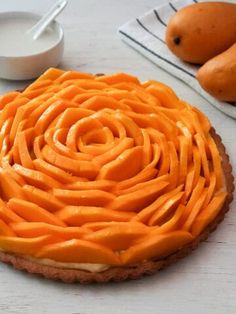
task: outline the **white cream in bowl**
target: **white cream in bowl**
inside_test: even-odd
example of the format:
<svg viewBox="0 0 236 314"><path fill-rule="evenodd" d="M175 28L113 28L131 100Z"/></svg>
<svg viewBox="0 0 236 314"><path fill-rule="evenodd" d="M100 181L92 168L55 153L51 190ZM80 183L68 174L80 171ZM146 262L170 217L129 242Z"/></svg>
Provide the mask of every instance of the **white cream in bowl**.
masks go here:
<svg viewBox="0 0 236 314"><path fill-rule="evenodd" d="M44 32L38 39L34 40L27 32L32 26L36 24L41 17L35 14L27 12L7 12L5 13L0 13L0 77L13 80L22 80L31 79L37 77L49 67L56 67L62 58L64 42L64 38L63 31L60 25L56 22L51 23Z"/></svg>

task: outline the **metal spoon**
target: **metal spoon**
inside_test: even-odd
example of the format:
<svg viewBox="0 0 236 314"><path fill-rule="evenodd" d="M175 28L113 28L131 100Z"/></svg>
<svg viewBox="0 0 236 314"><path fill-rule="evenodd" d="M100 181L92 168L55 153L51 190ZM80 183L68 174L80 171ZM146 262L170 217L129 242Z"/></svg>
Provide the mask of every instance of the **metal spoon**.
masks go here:
<svg viewBox="0 0 236 314"><path fill-rule="evenodd" d="M50 23L54 20L56 16L58 16L61 12L66 6L68 2L68 0L61 0L59 1L51 7L51 9L39 20L31 29L26 32L26 34L31 36L36 41L45 30Z"/></svg>

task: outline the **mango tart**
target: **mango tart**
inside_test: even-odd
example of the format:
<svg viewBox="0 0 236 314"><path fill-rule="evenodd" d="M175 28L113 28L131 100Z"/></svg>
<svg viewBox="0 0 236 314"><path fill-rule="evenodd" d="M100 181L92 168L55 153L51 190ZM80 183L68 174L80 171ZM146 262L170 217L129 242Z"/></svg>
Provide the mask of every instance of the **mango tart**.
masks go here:
<svg viewBox="0 0 236 314"><path fill-rule="evenodd" d="M64 71L52 68L21 92L16 91L7 93L0 97L0 259L20 269L69 282L100 282L138 277L164 267L187 254L216 227L223 218L232 199L233 181L229 160L219 136L215 132L206 116L197 109L178 98L171 88L159 82L152 80L142 83L136 77L123 73L99 76L72 71Z"/></svg>

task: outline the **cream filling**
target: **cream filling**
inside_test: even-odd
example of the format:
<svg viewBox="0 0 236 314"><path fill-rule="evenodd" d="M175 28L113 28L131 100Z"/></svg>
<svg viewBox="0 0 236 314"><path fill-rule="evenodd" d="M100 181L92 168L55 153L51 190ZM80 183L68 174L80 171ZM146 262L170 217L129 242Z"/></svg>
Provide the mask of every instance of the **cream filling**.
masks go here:
<svg viewBox="0 0 236 314"><path fill-rule="evenodd" d="M57 262L53 260L49 259L41 259L29 256L26 256L27 259L33 262L34 262L48 266L57 267L55 268L74 269L83 270L91 272L102 272L110 268L112 266L104 264L83 263L69 263Z"/></svg>
<svg viewBox="0 0 236 314"><path fill-rule="evenodd" d="M91 272L102 272L110 268L112 266L110 265L103 264L87 263L67 263L57 262L53 260L49 259L41 259L26 255L20 256L22 255L18 255L18 256L30 261L34 262L40 265L50 266L58 268L70 269L74 269L83 270ZM0 252L8 253L11 254L15 254L4 250L0 248Z"/></svg>

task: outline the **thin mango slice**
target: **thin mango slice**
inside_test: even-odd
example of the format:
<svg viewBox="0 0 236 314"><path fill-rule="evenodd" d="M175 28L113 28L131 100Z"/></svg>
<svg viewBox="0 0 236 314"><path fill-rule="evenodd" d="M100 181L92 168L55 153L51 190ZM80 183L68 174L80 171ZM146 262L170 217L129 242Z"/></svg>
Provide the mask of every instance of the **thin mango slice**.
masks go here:
<svg viewBox="0 0 236 314"><path fill-rule="evenodd" d="M216 188L219 189L223 186L223 178L221 162L221 158L219 152L215 143L212 137L210 136L209 135L208 143L210 152L211 152L212 159L215 175L216 173Z"/></svg>
<svg viewBox="0 0 236 314"><path fill-rule="evenodd" d="M59 100L57 100L57 101L49 106L40 117L35 125L34 129L37 135L38 134L42 134L46 130L48 126L59 114L65 110L66 106L66 105L63 101Z"/></svg>
<svg viewBox="0 0 236 314"><path fill-rule="evenodd" d="M45 174L38 171L29 169L21 166L22 165L15 164L13 167L14 170L20 175L31 185L35 186L44 190L50 188L56 187L60 187L60 183L56 180L52 178Z"/></svg>
<svg viewBox="0 0 236 314"><path fill-rule="evenodd" d="M66 189L82 191L80 190L97 190L108 191L112 190L115 186L115 182L111 180L97 180L95 181L87 181L85 182L81 181L77 181L66 185L65 187Z"/></svg>
<svg viewBox="0 0 236 314"><path fill-rule="evenodd" d="M17 140L19 153L19 157L22 165L27 168L30 169L34 169L33 163L29 152L28 143L32 137L33 135L33 131L31 128L30 133L29 131L27 135L25 132L21 132L18 134L17 135Z"/></svg>
<svg viewBox="0 0 236 314"><path fill-rule="evenodd" d="M154 186L158 187L158 184L161 182L169 182L170 177L167 173L166 175L160 176L154 179L151 179L148 181L138 183L126 189L115 189L115 193L118 195L125 195L130 193L135 192L139 193L141 191L145 188L147 189L148 187L151 188Z"/></svg>
<svg viewBox="0 0 236 314"><path fill-rule="evenodd" d="M108 209L102 207L82 206L68 206L57 212L56 211L56 215L59 219L72 226L80 226L88 222L111 221L129 221L135 214L132 212L121 212Z"/></svg>
<svg viewBox="0 0 236 314"><path fill-rule="evenodd" d="M115 159L123 152L128 149L133 147L134 140L130 138L126 138L122 139L110 150L104 153L99 155L94 158L94 161L102 165L104 165L111 161Z"/></svg>
<svg viewBox="0 0 236 314"><path fill-rule="evenodd" d="M144 227L138 223L133 222L128 225L111 226L97 231L92 233L87 234L82 238L90 242L98 243L107 247L115 251L124 250L128 248L133 244L140 238L148 234L148 229Z"/></svg>
<svg viewBox="0 0 236 314"><path fill-rule="evenodd" d="M80 191L76 190L54 189L52 193L58 199L66 203L67 204L81 206L105 206L110 202L114 200L115 196L111 193L99 190L82 190Z"/></svg>
<svg viewBox="0 0 236 314"><path fill-rule="evenodd" d="M28 185L24 185L23 188L23 190L28 200L33 203L38 205L38 206L42 207L51 212L57 211L65 206L65 204L58 199L51 193L41 190L33 186Z"/></svg>
<svg viewBox="0 0 236 314"><path fill-rule="evenodd" d="M164 189L168 186L169 182L163 181L159 181L159 182L150 186L145 187L142 189L123 195L119 196L107 205L110 209L114 210L123 211L138 211L142 209L147 206L157 198Z"/></svg>
<svg viewBox="0 0 236 314"><path fill-rule="evenodd" d="M96 231L109 227L120 227L124 229L129 227L130 223L132 226L132 222L129 221L125 222L109 221L111 222L89 222L84 224L83 227L84 228L88 229L92 231ZM135 222L136 225L140 225L142 228L146 228L148 232L149 228L144 224L139 222Z"/></svg>
<svg viewBox="0 0 236 314"><path fill-rule="evenodd" d="M89 229L77 227L62 227L42 222L18 222L16 223L11 223L10 225L13 235L17 234L19 236L23 238L33 238L42 236L47 235L56 235L61 238L67 240L74 239L78 239L87 234L90 232Z"/></svg>
<svg viewBox="0 0 236 314"><path fill-rule="evenodd" d="M104 179L116 181L120 181L128 179L132 177L138 173L141 169L142 163L142 157L143 155L142 148L137 146L138 147L132 148L131 148L122 153L117 159L107 164L101 169L97 178L100 179Z"/></svg>
<svg viewBox="0 0 236 314"><path fill-rule="evenodd" d="M97 80L95 81L103 82L108 83L106 84L113 85L122 82L129 82L134 83L139 85L140 83L138 79L135 76L129 75L125 73L113 73L115 74L99 76L95 78Z"/></svg>
<svg viewBox="0 0 236 314"><path fill-rule="evenodd" d="M173 250L177 250L180 249L188 243L192 241L193 239L192 235L188 232L184 231L174 231L169 233L151 236L146 240L131 247L121 254L120 259L121 257L122 264L126 265L133 264L138 262L147 260L153 258L156 260L161 259L167 256L173 252Z"/></svg>
<svg viewBox="0 0 236 314"><path fill-rule="evenodd" d="M209 183L210 175L206 152L205 145L204 141L200 134L196 134L195 137L196 142L198 147L201 158L203 171L204 172L204 176L206 179L206 183Z"/></svg>
<svg viewBox="0 0 236 314"><path fill-rule="evenodd" d="M15 235L14 231L1 219L0 220L0 236L10 236L14 237Z"/></svg>
<svg viewBox="0 0 236 314"><path fill-rule="evenodd" d="M188 158L188 139L182 136L179 137L180 145L180 155L179 160L180 158L180 163L179 170L180 170L179 174L179 178L178 183L180 184L184 183L187 174Z"/></svg>
<svg viewBox="0 0 236 314"><path fill-rule="evenodd" d="M164 204L166 203L176 195L183 189L183 185L180 185L175 189L169 192L162 195L158 198L150 205L142 210L133 218L132 217L132 221L139 221L145 223L147 223L148 219L150 218L152 214L155 214L160 207Z"/></svg>
<svg viewBox="0 0 236 314"><path fill-rule="evenodd" d="M11 177L7 171L0 168L0 179L1 193L3 198L7 200L13 197L16 197L24 199L24 193L20 185Z"/></svg>
<svg viewBox="0 0 236 314"><path fill-rule="evenodd" d="M198 200L196 202L191 211L191 212L188 217L183 226L182 229L188 231L191 227L194 222L195 219L200 211L207 196L207 189L204 189Z"/></svg>
<svg viewBox="0 0 236 314"><path fill-rule="evenodd" d="M220 211L227 195L227 193L225 192L221 192L213 198L206 208L199 214L192 226L192 233L194 236L198 236L211 221L213 221Z"/></svg>
<svg viewBox="0 0 236 314"><path fill-rule="evenodd" d="M19 216L15 213L10 208L5 205L0 207L0 217L4 222L8 223L17 222L21 222L26 221L21 217Z"/></svg>
<svg viewBox="0 0 236 314"><path fill-rule="evenodd" d="M48 146L47 145L43 148L42 152L43 158L48 162L57 167L75 175L76 175L90 179L94 179L97 175L99 171L99 167L97 163L90 162L86 161L79 161L63 156L60 155Z"/></svg>
<svg viewBox="0 0 236 314"><path fill-rule="evenodd" d="M37 254L37 258L46 258L51 259L55 261L67 263L67 262L74 263L95 263L113 265L119 265L120 261L117 255L113 252L107 248L101 245L86 241L82 240L74 239L71 240L54 244L43 247Z"/></svg>
<svg viewBox="0 0 236 314"><path fill-rule="evenodd" d="M154 215L151 217L148 223L151 226L161 224L165 219L172 211L179 203L180 202L182 197L183 197L184 192L179 192L166 201L160 208L158 208Z"/></svg>
<svg viewBox="0 0 236 314"><path fill-rule="evenodd" d="M36 159L33 161L35 169L42 172L47 175L62 183L69 183L74 182L76 178L73 178L71 174L68 173L63 170L62 169L50 164L45 161L41 159Z"/></svg>
<svg viewBox="0 0 236 314"><path fill-rule="evenodd" d="M66 226L63 222L54 215L50 213L44 209L38 206L33 203L19 199L15 198L11 198L8 203L8 206L18 215L28 221L37 222L43 222L59 226Z"/></svg>
<svg viewBox="0 0 236 314"><path fill-rule="evenodd" d="M3 109L4 106L15 99L19 94L20 96L20 93L18 92L9 92L5 94L0 96L0 109Z"/></svg>
<svg viewBox="0 0 236 314"><path fill-rule="evenodd" d="M24 238L9 236L0 236L0 245L1 249L7 252L16 253L16 254L29 255L33 256L38 252L40 248L46 245L57 242L59 239L54 236L46 236L48 235L34 238Z"/></svg>
<svg viewBox="0 0 236 314"><path fill-rule="evenodd" d="M170 159L170 184L169 188L171 189L175 187L176 187L177 183L181 181L182 179L179 178L180 171L179 168L179 162L176 150L175 149L174 145L172 142L168 142L169 147Z"/></svg>
<svg viewBox="0 0 236 314"><path fill-rule="evenodd" d="M181 221L181 218L185 210L185 206L181 204L177 207L177 208L174 214L168 221L164 223L159 227L151 232L152 235L157 234L163 234L178 229Z"/></svg>
<svg viewBox="0 0 236 314"><path fill-rule="evenodd" d="M202 193L204 188L205 183L206 179L200 176L198 182L196 186L193 190L190 198L186 206L186 209L184 213L182 218L183 222L185 222L191 213L194 206L198 200Z"/></svg>

